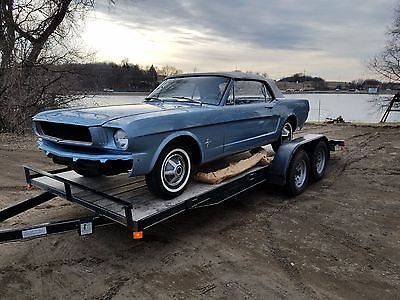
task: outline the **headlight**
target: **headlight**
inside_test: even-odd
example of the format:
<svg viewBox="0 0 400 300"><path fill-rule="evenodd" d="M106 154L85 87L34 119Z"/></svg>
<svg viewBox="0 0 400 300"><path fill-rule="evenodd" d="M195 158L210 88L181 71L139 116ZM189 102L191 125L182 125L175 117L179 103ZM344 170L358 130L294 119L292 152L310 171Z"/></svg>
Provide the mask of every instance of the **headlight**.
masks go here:
<svg viewBox="0 0 400 300"><path fill-rule="evenodd" d="M114 134L114 140L115 144L119 149L126 150L128 147L128 136L126 132L121 129L118 129Z"/></svg>

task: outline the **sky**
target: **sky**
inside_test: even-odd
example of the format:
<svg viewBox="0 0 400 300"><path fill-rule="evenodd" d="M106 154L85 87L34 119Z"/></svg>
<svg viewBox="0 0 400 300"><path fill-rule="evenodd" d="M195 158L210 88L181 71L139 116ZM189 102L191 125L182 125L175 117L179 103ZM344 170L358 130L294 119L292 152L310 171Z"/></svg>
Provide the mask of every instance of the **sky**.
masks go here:
<svg viewBox="0 0 400 300"><path fill-rule="evenodd" d="M385 45L387 38L385 33L391 24L400 1L389 0L253 0L117 0L115 5L106 0L98 0L94 9L86 18L82 38L88 51L95 52L97 61L110 61L119 63L126 58L132 64L161 66L171 65L186 72L230 71L237 70L267 73L270 78L277 79L297 73L305 73L312 76L318 76L329 80L348 81L361 78L372 78L376 76L368 71L367 64Z"/></svg>

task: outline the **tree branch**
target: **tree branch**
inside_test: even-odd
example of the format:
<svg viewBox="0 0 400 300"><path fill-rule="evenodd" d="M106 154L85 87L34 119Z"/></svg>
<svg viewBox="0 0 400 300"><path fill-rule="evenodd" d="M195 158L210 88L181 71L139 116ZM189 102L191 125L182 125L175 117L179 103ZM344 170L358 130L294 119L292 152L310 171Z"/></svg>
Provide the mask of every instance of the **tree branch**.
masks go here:
<svg viewBox="0 0 400 300"><path fill-rule="evenodd" d="M44 45L47 41L51 34L54 32L64 19L65 16L68 11L68 8L72 0L60 0L62 4L58 8L58 10L51 19L50 23L40 36L36 39L34 43L32 43L32 49L27 58L24 66L31 67L34 65L42 50Z"/></svg>

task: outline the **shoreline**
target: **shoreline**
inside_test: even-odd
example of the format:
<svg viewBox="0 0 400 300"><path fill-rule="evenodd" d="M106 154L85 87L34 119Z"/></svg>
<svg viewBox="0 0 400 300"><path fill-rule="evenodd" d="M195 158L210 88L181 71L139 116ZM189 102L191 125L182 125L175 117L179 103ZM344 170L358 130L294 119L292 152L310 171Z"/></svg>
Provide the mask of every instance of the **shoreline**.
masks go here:
<svg viewBox="0 0 400 300"><path fill-rule="evenodd" d="M300 94L335 94L333 95L340 94L359 95L372 95L370 96L379 95L385 95L389 96L389 95L393 96L396 92L397 91L385 91L374 93L370 93L367 91L352 92L350 91L312 91L308 90L309 91L284 92L281 92L285 95Z"/></svg>
<svg viewBox="0 0 400 300"><path fill-rule="evenodd" d="M372 123L356 122L346 121L343 123L333 123L335 124L325 122L323 121L317 122L319 121L308 121L304 123L306 124L304 125L315 126L333 126L331 125L338 126L345 126L347 125L355 127L360 127L381 128L400 128L400 121L398 122L390 122L382 123L378 122L376 123Z"/></svg>

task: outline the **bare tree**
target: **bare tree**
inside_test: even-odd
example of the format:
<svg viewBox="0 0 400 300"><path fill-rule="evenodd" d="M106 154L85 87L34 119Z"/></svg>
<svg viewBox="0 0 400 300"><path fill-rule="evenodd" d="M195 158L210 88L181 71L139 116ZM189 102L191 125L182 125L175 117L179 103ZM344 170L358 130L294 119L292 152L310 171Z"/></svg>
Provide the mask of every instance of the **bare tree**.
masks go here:
<svg viewBox="0 0 400 300"><path fill-rule="evenodd" d="M400 83L400 7L396 11L396 15L393 24L387 32L388 40L387 44L381 53L375 56L370 65L370 69L372 70L386 80L394 82Z"/></svg>
<svg viewBox="0 0 400 300"><path fill-rule="evenodd" d="M70 101L71 88L65 78L66 71L62 64L79 61L82 56L80 52L73 44L74 36L78 35L78 26L85 13L93 6L93 0L0 0L0 131L20 131L25 128L32 115L46 108L58 106ZM73 71L69 68L67 72Z"/></svg>
<svg viewBox="0 0 400 300"><path fill-rule="evenodd" d="M156 70L158 75L163 76L170 76L180 74L182 73L182 70L176 68L176 67L169 65L164 65L166 66L157 67Z"/></svg>

